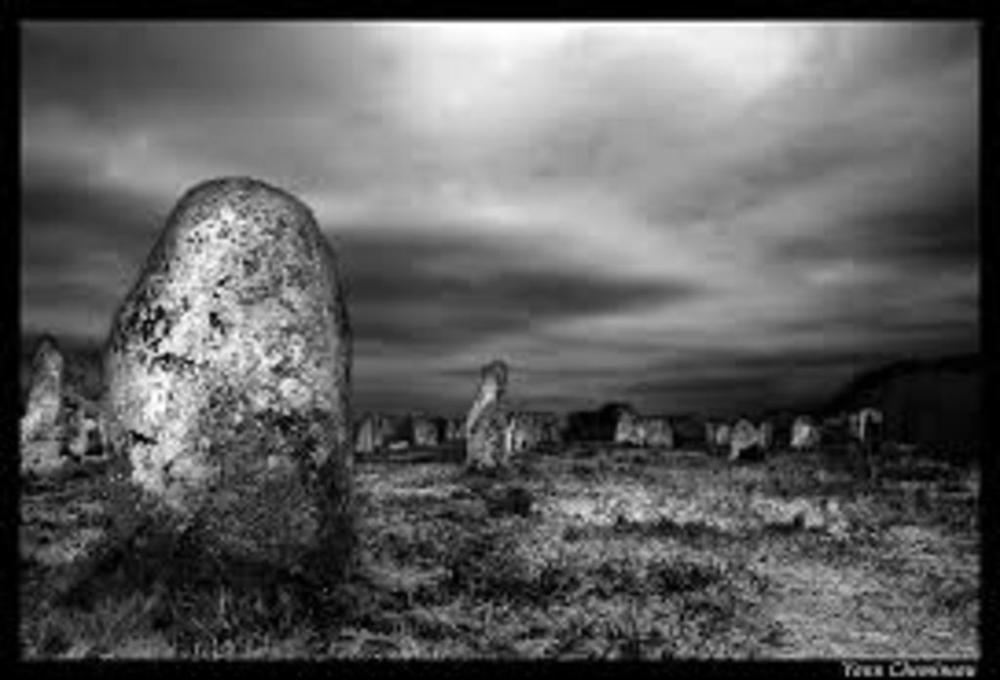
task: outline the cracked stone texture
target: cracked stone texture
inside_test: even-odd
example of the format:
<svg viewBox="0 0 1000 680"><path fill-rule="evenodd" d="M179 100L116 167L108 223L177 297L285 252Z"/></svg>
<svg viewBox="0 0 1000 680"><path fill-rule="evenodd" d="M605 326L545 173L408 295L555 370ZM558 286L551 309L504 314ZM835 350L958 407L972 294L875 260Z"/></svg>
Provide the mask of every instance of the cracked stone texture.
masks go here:
<svg viewBox="0 0 1000 680"><path fill-rule="evenodd" d="M480 384L476 396L465 423L466 439L466 464L472 468L489 469L505 466L508 462L508 449L506 445L508 420L504 398L509 370L503 361L494 361L482 367Z"/></svg>
<svg viewBox="0 0 1000 680"><path fill-rule="evenodd" d="M153 516L171 533L197 527L206 545L239 558L288 566L316 556L332 569L346 564L353 547L351 487L353 448L350 411L351 337L338 262L308 207L286 192L251 178L225 178L205 182L189 190L174 208L136 283L117 312L104 352L109 439L115 459L122 517Z"/></svg>

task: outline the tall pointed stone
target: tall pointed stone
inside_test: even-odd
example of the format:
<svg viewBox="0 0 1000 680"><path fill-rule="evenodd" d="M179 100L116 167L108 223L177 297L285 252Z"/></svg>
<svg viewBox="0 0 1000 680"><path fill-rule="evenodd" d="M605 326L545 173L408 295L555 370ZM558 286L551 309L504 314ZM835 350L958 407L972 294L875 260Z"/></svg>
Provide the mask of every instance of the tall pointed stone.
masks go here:
<svg viewBox="0 0 1000 680"><path fill-rule="evenodd" d="M504 466L508 463L508 449L506 445L508 423L504 397L508 376L508 369L505 363L498 360L485 365L481 370L480 384L475 399L465 422L466 444L466 462L469 467L477 469L491 469Z"/></svg>
<svg viewBox="0 0 1000 680"><path fill-rule="evenodd" d="M39 339L33 354L26 410L20 422L21 472L44 474L57 470L62 464L61 450L64 436L63 392L64 388L64 359L54 338L48 334Z"/></svg>

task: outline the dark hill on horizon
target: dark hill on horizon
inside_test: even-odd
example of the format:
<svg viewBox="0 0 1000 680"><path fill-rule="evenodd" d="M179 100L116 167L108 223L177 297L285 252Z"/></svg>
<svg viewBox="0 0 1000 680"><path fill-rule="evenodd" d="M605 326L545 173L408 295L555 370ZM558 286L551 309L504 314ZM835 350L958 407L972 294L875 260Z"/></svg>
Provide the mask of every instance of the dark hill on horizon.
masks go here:
<svg viewBox="0 0 1000 680"><path fill-rule="evenodd" d="M888 440L921 444L934 454L949 458L974 458L982 449L982 374L985 369L985 360L980 354L963 354L929 359L909 359L895 362L858 374L832 396L821 411L825 416L869 406L879 408L885 415L885 436Z"/></svg>

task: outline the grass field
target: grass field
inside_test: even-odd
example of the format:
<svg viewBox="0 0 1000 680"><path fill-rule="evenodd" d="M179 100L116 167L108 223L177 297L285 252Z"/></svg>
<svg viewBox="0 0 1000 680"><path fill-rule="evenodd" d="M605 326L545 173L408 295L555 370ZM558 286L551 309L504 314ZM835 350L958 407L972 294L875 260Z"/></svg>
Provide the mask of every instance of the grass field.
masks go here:
<svg viewBox="0 0 1000 680"><path fill-rule="evenodd" d="M571 445L557 451L528 453L508 475L492 477L464 474L453 453L413 452L357 462L363 566L356 578L332 592L315 591L289 578L235 584L189 576L134 581L108 578L85 599L60 603L47 595L51 574L104 530L100 472L79 475L56 485L23 489L21 633L24 658L527 658L696 659L921 657L978 658L980 528L976 508L976 470L928 465L916 459L883 466L877 481L860 483L841 457L832 453L774 454L762 462L735 465L699 452L618 449L595 445Z"/></svg>

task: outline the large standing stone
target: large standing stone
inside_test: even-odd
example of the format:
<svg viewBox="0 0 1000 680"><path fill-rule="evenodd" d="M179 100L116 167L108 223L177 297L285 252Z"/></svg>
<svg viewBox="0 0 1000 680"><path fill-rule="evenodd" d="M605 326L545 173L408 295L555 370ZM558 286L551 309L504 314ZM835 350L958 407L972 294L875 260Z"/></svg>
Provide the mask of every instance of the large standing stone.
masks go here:
<svg viewBox="0 0 1000 680"><path fill-rule="evenodd" d="M61 452L64 433L63 391L64 373L64 361L55 339L47 334L39 339L33 354L26 410L20 422L21 472L43 474L57 470L63 463Z"/></svg>
<svg viewBox="0 0 1000 680"><path fill-rule="evenodd" d="M504 362L498 360L485 365L481 370L481 381L476 396L465 423L466 441L466 462L469 467L476 469L491 469L504 466L508 463L507 448L505 444L508 422L504 397L508 375L508 368Z"/></svg>
<svg viewBox="0 0 1000 680"><path fill-rule="evenodd" d="M195 527L204 547L243 561L292 568L306 561L331 576L349 566L354 544L351 498L353 451L350 405L352 345L338 262L308 208L295 197L249 177L208 181L189 190L175 207L140 276L115 317L105 351L106 401L111 442L117 459L124 462L116 475L129 491L119 515L150 517L174 535Z"/></svg>

